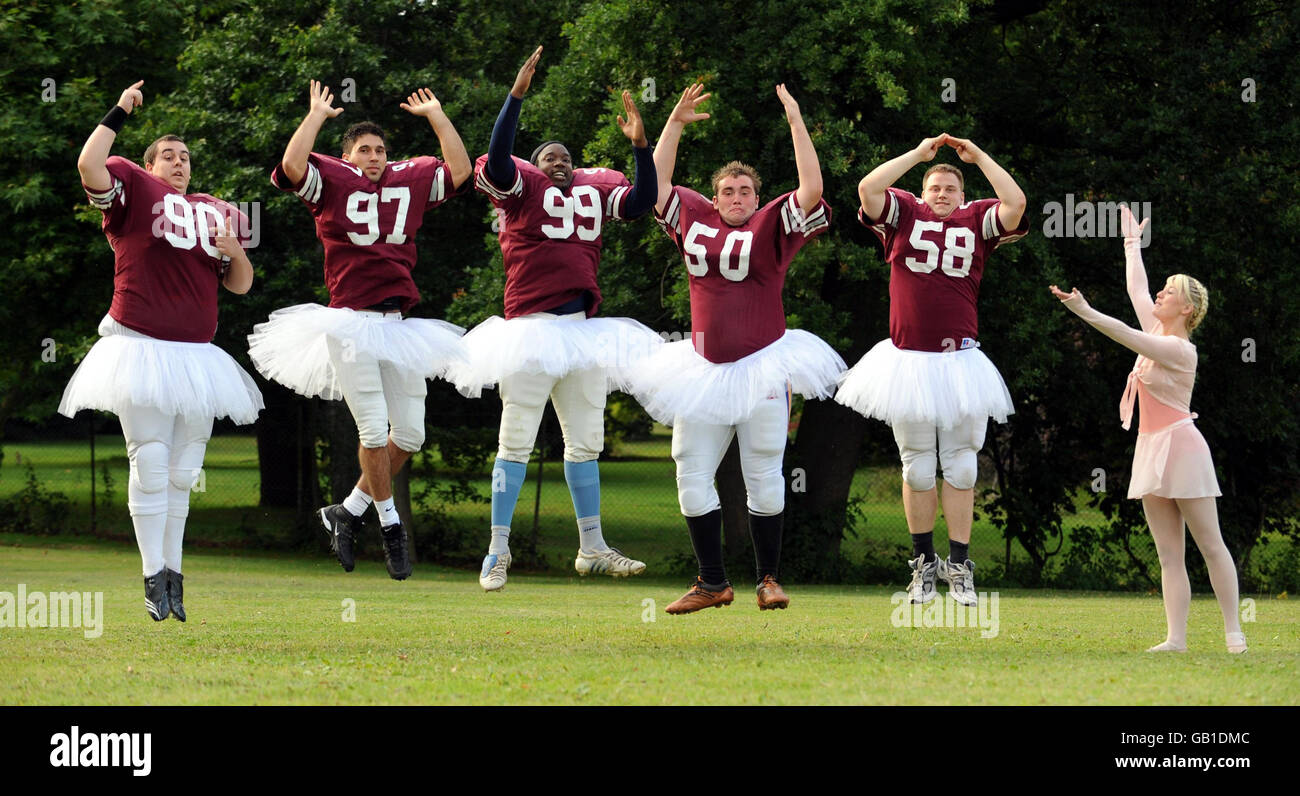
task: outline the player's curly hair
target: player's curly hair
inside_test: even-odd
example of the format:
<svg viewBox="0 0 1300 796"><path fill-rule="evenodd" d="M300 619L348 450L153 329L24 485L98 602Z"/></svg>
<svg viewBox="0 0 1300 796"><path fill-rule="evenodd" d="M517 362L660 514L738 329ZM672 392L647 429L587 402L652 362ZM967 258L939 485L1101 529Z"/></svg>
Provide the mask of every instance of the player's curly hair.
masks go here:
<svg viewBox="0 0 1300 796"><path fill-rule="evenodd" d="M1207 313L1209 304L1208 291L1200 281L1185 274L1176 274L1168 278L1167 285L1177 291L1183 301L1191 305L1192 311L1186 323L1189 334L1202 322Z"/></svg>
<svg viewBox="0 0 1300 796"><path fill-rule="evenodd" d="M937 163L929 168L924 174L922 182L922 188L923 190L931 174L938 172L943 172L955 174L959 182L959 190L964 191L964 176L959 168L946 163Z"/></svg>
<svg viewBox="0 0 1300 796"><path fill-rule="evenodd" d="M155 159L159 145L164 142L179 142L183 144L184 140L177 135L169 134L161 137L152 142L145 151L143 158L143 162L146 170L152 165Z"/></svg>
<svg viewBox="0 0 1300 796"><path fill-rule="evenodd" d="M351 125L345 132L342 139L342 152L346 155L350 152L358 138L364 135L376 135L386 144L386 136L382 128L374 122L364 121Z"/></svg>
<svg viewBox="0 0 1300 796"><path fill-rule="evenodd" d="M724 178L744 176L748 176L753 182L756 196L761 194L761 179L754 168L740 161L733 161L728 163L714 173L711 179L713 194L717 194L720 181Z"/></svg>

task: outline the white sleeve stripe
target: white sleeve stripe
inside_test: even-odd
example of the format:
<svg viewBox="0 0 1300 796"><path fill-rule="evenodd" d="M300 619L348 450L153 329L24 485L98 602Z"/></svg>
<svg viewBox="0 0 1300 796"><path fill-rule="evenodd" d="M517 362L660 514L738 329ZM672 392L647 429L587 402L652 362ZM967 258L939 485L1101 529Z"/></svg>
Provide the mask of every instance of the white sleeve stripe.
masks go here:
<svg viewBox="0 0 1300 796"><path fill-rule="evenodd" d="M308 162L308 169L301 188L297 192L296 194L312 205L319 203L322 191L322 183L318 169L312 164Z"/></svg>
<svg viewBox="0 0 1300 796"><path fill-rule="evenodd" d="M502 191L488 179L485 167L478 171L475 182L476 186L493 198L504 201L509 195L522 195L523 188L522 174L516 166L516 179L510 190Z"/></svg>
<svg viewBox="0 0 1300 796"><path fill-rule="evenodd" d="M994 244L993 245L995 249L1001 245L1014 242L1024 237L1028 233L1024 232L1012 231L994 240Z"/></svg>
<svg viewBox="0 0 1300 796"><path fill-rule="evenodd" d="M681 234L679 225L680 215L680 195L675 193L671 197L664 216L668 228Z"/></svg>
<svg viewBox="0 0 1300 796"><path fill-rule="evenodd" d="M444 167L439 167L436 171L432 182L429 202L439 202L443 200L444 194L444 177L445 171Z"/></svg>
<svg viewBox="0 0 1300 796"><path fill-rule="evenodd" d="M983 237L987 240L998 237L998 219L997 214L998 208L997 204L989 207L984 216L983 223Z"/></svg>
<svg viewBox="0 0 1300 796"><path fill-rule="evenodd" d="M622 205L624 197L630 189L624 186L619 186L610 192L607 202L606 212L609 217L616 219L622 219Z"/></svg>
<svg viewBox="0 0 1300 796"><path fill-rule="evenodd" d="M898 203L893 194L886 191L886 197L887 211L882 223L888 226L897 227L899 218L899 208Z"/></svg>
<svg viewBox="0 0 1300 796"><path fill-rule="evenodd" d="M817 230L829 226L829 222L824 211L824 207L819 206L813 213L805 218L802 231L805 237L807 237Z"/></svg>
<svg viewBox="0 0 1300 796"><path fill-rule="evenodd" d="M112 187L106 191L102 192L94 192L87 190L86 193L91 205L102 210L109 208L117 197L123 194L124 186L120 179L115 178Z"/></svg>

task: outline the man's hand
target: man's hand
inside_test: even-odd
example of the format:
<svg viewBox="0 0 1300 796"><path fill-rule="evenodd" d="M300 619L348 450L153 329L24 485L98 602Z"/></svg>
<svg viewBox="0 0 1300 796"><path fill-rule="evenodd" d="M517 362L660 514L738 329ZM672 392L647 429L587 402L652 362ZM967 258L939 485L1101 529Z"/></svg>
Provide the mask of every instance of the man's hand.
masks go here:
<svg viewBox="0 0 1300 796"><path fill-rule="evenodd" d="M626 137L630 139L635 147L646 147L648 143L645 133L644 124L641 116L632 99L629 91L623 90L622 98L626 119L622 114L617 117L618 123Z"/></svg>
<svg viewBox="0 0 1300 796"><path fill-rule="evenodd" d="M786 89L784 84L778 84L776 87L776 93L784 108L786 113L788 122L791 124L802 120L800 109L798 104Z"/></svg>
<svg viewBox="0 0 1300 796"><path fill-rule="evenodd" d="M1126 238L1139 238L1150 222L1149 216L1138 224L1134 215L1127 205L1121 205L1121 227L1122 235Z"/></svg>
<svg viewBox="0 0 1300 796"><path fill-rule="evenodd" d="M309 115L317 115L321 118L333 118L342 113L345 109L332 107L333 96L328 87L324 86L318 81L312 79L309 90L310 102Z"/></svg>
<svg viewBox="0 0 1300 796"><path fill-rule="evenodd" d="M710 118L710 114L696 110L699 104L711 97L711 93L702 93L705 86L701 83L695 83L685 90L669 117L670 122L674 121L678 122L684 126L694 122Z"/></svg>
<svg viewBox="0 0 1300 796"><path fill-rule="evenodd" d="M946 144L956 150L960 159L964 162L971 163L978 163L980 159L984 157L984 152L969 140L946 135Z"/></svg>
<svg viewBox="0 0 1300 796"><path fill-rule="evenodd" d="M140 80L133 84L124 91L116 104L129 114L136 107L142 106L143 102L142 92L139 90L144 81Z"/></svg>
<svg viewBox="0 0 1300 796"><path fill-rule="evenodd" d="M428 87L418 90L410 95L405 102L401 103L400 107L413 115L431 117L442 109L441 103Z"/></svg>
<svg viewBox="0 0 1300 796"><path fill-rule="evenodd" d="M209 227L209 233L214 247L223 255L235 259L243 250L233 226L231 218L227 216L225 220L225 226L224 231L218 223Z"/></svg>
<svg viewBox="0 0 1300 796"><path fill-rule="evenodd" d="M543 47L539 46L528 58L520 69L510 92L512 96L522 99L530 87Z"/></svg>
<svg viewBox="0 0 1300 796"><path fill-rule="evenodd" d="M914 151L914 155L918 158L918 162L927 162L933 159L941 147L948 142L950 137L945 133L937 136L925 139L918 145Z"/></svg>

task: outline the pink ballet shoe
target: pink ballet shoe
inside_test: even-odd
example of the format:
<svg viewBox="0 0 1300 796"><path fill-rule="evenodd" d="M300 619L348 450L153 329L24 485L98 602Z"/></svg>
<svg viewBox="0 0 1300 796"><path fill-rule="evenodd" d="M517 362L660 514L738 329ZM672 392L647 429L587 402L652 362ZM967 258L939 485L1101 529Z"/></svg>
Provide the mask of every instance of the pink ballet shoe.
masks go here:
<svg viewBox="0 0 1300 796"><path fill-rule="evenodd" d="M1145 650L1148 652L1187 652L1187 647L1174 645L1170 641L1166 641Z"/></svg>
<svg viewBox="0 0 1300 796"><path fill-rule="evenodd" d="M1224 634L1228 653L1239 654L1247 651L1247 644L1243 632L1233 632Z"/></svg>

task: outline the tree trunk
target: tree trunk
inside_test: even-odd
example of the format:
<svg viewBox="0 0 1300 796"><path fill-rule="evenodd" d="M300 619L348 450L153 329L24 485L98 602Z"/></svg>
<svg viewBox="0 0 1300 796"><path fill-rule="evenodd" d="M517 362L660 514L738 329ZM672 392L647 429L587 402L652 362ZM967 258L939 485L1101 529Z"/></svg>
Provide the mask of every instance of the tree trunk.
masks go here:
<svg viewBox="0 0 1300 796"><path fill-rule="evenodd" d="M750 544L749 540L747 498L740 458L738 441L734 437L716 473L716 484L721 504L723 525L724 557L730 569L740 565L745 561Z"/></svg>
<svg viewBox="0 0 1300 796"><path fill-rule="evenodd" d="M854 411L832 401L805 401L796 437L788 458L786 530L785 549L806 551L808 560L795 562L809 567L811 571L800 573L806 577L833 577L846 527L846 514L853 477L860 457L868 419Z"/></svg>
<svg viewBox="0 0 1300 796"><path fill-rule="evenodd" d="M303 505L306 496L301 493L303 489L301 468L303 443L301 437L303 420L301 400L291 391L276 383L258 379L266 406L255 425L260 477L259 504L263 507L294 507L301 513L310 509ZM310 451L315 445L307 445Z"/></svg>

